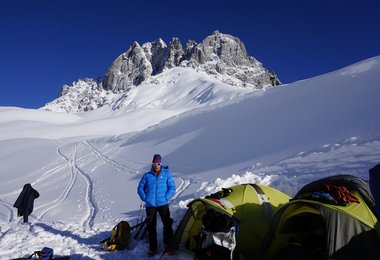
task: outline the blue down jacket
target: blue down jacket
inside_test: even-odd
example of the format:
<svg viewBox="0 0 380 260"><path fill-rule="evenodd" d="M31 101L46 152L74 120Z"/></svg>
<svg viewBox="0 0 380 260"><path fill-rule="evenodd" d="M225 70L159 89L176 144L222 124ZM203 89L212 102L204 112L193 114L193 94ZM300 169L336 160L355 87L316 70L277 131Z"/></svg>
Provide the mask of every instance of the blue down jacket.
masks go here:
<svg viewBox="0 0 380 260"><path fill-rule="evenodd" d="M162 166L160 175L155 174L153 166L150 171L145 173L141 179L137 188L137 192L143 202L144 201L146 203L146 207L156 207L166 205L168 204L168 200L174 196L176 189L175 183L172 175L169 170L169 166Z"/></svg>

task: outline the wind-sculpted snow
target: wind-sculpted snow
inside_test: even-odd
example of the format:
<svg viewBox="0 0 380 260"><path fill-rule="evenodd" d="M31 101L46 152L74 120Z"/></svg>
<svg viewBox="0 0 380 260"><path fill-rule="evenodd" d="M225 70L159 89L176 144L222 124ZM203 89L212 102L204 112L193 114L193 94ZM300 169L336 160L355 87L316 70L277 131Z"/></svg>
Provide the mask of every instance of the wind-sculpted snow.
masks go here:
<svg viewBox="0 0 380 260"><path fill-rule="evenodd" d="M98 242L110 235L110 230L121 220L126 220L132 225L137 223L142 204L136 192L137 185L143 174L150 169L153 154L160 153L173 174L177 186L176 193L169 203L175 229L187 209L187 204L194 199L205 196L222 188L241 183L256 183L271 186L293 196L305 183L324 177L339 174L351 174L368 180L368 170L380 161L380 116L378 109L380 66L380 58L376 57L328 74L260 92L230 92L228 87L193 73L187 68L176 68L170 72L164 72L145 85L137 92L132 89L129 94L119 98L113 109L103 108L85 113L71 114L13 108L0 108L0 176L2 183L0 190L0 260L27 256L45 246L54 248L55 255L70 255L72 259L145 259L148 244L143 241L132 241L129 250L114 252L103 251ZM41 195L35 202L34 210L29 219L31 223L24 225L12 206L25 183L30 183ZM194 259L190 252L180 248L172 259ZM158 231L160 251L163 247L162 232ZM186 77L168 75L174 71L180 74L185 73ZM182 89L176 88L177 84L187 85ZM159 220L158 229L163 227Z"/></svg>

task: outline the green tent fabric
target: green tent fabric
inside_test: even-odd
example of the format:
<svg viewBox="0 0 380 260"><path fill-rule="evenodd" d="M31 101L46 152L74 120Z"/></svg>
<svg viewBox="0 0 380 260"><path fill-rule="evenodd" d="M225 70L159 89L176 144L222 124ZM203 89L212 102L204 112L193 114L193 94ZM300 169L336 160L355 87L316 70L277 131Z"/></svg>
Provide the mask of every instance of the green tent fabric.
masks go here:
<svg viewBox="0 0 380 260"><path fill-rule="evenodd" d="M355 176L339 175L322 179L311 183L302 188L296 195L294 199L279 208L274 215L269 229L264 239L260 250L259 259L378 259L380 252L380 240L375 228L378 222L377 218L374 212L374 202L367 183ZM308 195L320 192L325 184L348 187L349 192L359 201L339 205L318 199L305 199Z"/></svg>
<svg viewBox="0 0 380 260"><path fill-rule="evenodd" d="M231 191L228 195L218 199L212 198L202 198L196 199L189 203L187 211L175 233L173 241L173 247L177 248L184 243L189 250L194 250L199 232L203 224L202 218L206 211L211 209L233 218L238 224L236 238L236 246L233 252L242 258L249 259L255 255L269 226L273 212L280 206L288 202L291 197L273 188L267 186L254 184L241 184L227 188Z"/></svg>

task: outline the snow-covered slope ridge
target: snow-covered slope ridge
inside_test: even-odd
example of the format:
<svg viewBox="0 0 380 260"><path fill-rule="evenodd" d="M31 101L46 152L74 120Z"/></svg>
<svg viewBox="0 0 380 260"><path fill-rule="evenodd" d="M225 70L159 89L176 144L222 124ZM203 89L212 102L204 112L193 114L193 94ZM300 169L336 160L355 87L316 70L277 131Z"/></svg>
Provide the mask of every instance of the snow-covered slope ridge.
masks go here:
<svg viewBox="0 0 380 260"><path fill-rule="evenodd" d="M367 148L380 150L378 146L380 137L380 115L377 110L380 93L378 85L380 66L380 56L379 56L331 73L287 85L281 88L273 88L267 91L261 96L251 96L239 102L206 113L188 114L177 119L169 120L138 135L124 143L124 148L131 151L137 148L148 153L129 155L132 160L148 156L149 151L162 151L168 160L178 163L177 169L185 174L192 174L204 179L204 173L208 172L207 179L211 176L220 177L225 167L233 171L257 164L262 166L275 165L290 158L300 157L296 160L305 160L303 165L298 165L299 168L306 168L303 173L310 172L313 166L319 174L333 174L334 170L329 167L329 162L307 163L310 158L317 160L319 152L322 158L323 151L344 148L347 158L351 158L354 154L362 152L352 165L357 170L361 169L357 166L377 159L366 156ZM299 171L290 166L291 170L270 168L271 173L285 173L294 176ZM339 164L344 165L344 157L340 153ZM350 149L358 151L350 154ZM232 171L226 171L227 176ZM360 142L363 146L358 149ZM194 166L191 162L198 162ZM285 162L292 164L290 160Z"/></svg>
<svg viewBox="0 0 380 260"><path fill-rule="evenodd" d="M245 88L237 88L220 82L204 72L197 72L190 68L184 68L178 67L164 72L147 80L139 86L132 88L126 93L116 94L110 93L103 98L110 98L110 104L95 110L77 113L60 113L42 110L38 111L33 110L23 110L15 109L9 119L19 117L26 119L23 115L28 111L30 120L25 123L24 128L14 128L12 124L0 122L0 139L29 137L48 138L60 138L76 136L109 135L115 135L143 130L147 127L157 124L163 120L195 109L212 109L216 106L222 106L239 100L252 94L252 90ZM67 104L77 103L72 100L79 96L71 95L65 95L60 98L65 99L63 107L57 100L52 103L56 111L64 111L68 108ZM36 128L34 120L42 120L45 116L56 120L45 120L47 125L43 128ZM75 88L86 89L87 81L79 81ZM258 90L253 94L260 95L266 90ZM99 99L101 99L104 92L99 92ZM12 112L3 113L4 117ZM67 122L63 125L59 122Z"/></svg>
<svg viewBox="0 0 380 260"><path fill-rule="evenodd" d="M78 112L92 110L102 106L112 104L115 100L114 94L125 94L135 87L148 82L154 83L154 78L164 84L170 85L174 79L166 77L161 78L155 77L174 68L182 67L191 68L197 72L204 72L214 80L240 88L259 89L279 85L280 81L274 73L265 69L261 63L254 58L248 55L244 45L238 38L216 31L199 43L189 40L184 48L178 38L173 38L168 45L161 39L141 45L136 42L113 62L102 80L85 79L76 81L71 86L65 85L62 90L59 98L45 105L42 109L60 112Z"/></svg>

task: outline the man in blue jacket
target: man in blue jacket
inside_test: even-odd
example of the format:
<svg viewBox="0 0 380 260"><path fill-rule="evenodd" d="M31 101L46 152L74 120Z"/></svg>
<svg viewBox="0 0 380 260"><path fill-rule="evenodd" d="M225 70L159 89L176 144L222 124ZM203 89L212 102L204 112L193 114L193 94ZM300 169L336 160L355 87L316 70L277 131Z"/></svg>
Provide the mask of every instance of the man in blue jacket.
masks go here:
<svg viewBox="0 0 380 260"><path fill-rule="evenodd" d="M144 201L146 205L146 214L149 221L147 225L148 231L149 247L148 256L151 257L157 253L157 233L156 229L157 217L157 212L158 212L163 223L163 240L167 254L172 255L173 253L170 247L168 248L173 235L172 225L173 221L170 216L168 201L170 199L174 196L176 189L175 183L173 177L168 168L168 166L162 166L161 157L159 154L155 154L153 158L151 170L144 174L139 183L137 191L142 201Z"/></svg>

